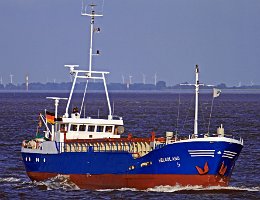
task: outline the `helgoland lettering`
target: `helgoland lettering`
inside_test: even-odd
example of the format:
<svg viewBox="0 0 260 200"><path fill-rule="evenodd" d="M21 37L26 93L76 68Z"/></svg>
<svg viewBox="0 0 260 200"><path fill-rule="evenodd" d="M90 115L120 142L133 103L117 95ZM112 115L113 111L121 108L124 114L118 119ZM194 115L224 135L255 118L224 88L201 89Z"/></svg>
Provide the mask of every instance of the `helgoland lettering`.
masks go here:
<svg viewBox="0 0 260 200"><path fill-rule="evenodd" d="M159 158L159 162L161 163L166 162L170 162L179 161L180 159L180 157L178 156L174 156L176 157L169 157Z"/></svg>

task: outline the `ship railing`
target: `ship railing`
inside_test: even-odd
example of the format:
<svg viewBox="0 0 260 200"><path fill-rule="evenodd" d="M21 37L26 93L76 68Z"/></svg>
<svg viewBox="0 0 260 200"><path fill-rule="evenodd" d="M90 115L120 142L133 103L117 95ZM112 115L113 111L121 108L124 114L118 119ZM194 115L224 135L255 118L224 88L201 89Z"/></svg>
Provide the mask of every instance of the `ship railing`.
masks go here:
<svg viewBox="0 0 260 200"><path fill-rule="evenodd" d="M112 152L125 153L123 152L131 153L134 158L140 157L145 155L151 151L152 149L150 143L151 142L146 141L134 142L130 141L126 142L114 142L116 141L109 142L105 141L107 142L57 142L57 145L56 145L58 152L62 153L63 152Z"/></svg>
<svg viewBox="0 0 260 200"><path fill-rule="evenodd" d="M158 149L163 147L169 144L173 144L175 142L179 141L183 141L187 140L194 139L196 138L194 134L190 134L185 136L186 135L176 137L168 138L160 137L162 138L156 138L153 147L154 145L154 149ZM242 145L243 145L243 139L241 137L239 138L234 135L230 134L224 134L226 135L218 134L198 134L198 138L216 137L224 137L231 138L237 140L239 140Z"/></svg>
<svg viewBox="0 0 260 200"><path fill-rule="evenodd" d="M23 148L32 149L37 149L42 150L42 143L44 142L37 139L33 139L31 140L25 140L22 142L22 146Z"/></svg>
<svg viewBox="0 0 260 200"><path fill-rule="evenodd" d="M198 138L202 138L213 137L223 137L230 138L238 140L243 144L243 140L240 136L238 139L237 135L231 134L220 134L214 133L212 134L198 134ZM178 140L183 140L192 139L196 138L194 134L190 134L192 135L188 135L188 139L187 137L178 138Z"/></svg>

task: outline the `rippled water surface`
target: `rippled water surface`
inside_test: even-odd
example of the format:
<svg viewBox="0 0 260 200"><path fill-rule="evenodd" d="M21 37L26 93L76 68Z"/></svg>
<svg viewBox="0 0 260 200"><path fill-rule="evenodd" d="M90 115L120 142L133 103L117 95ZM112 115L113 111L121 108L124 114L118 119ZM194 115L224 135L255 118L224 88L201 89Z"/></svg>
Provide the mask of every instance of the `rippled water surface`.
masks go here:
<svg viewBox="0 0 260 200"><path fill-rule="evenodd" d="M161 186L143 191L125 188L114 190L99 190L95 191L81 190L68 179L62 175L44 182L31 182L26 175L21 158L20 150L22 140L29 139L35 135L38 116L45 108L51 111L54 109L53 102L44 98L48 96L55 96L68 97L68 94L62 93L57 94L35 93L0 93L0 108L1 112L0 123L0 199L70 199L173 199L260 199L260 183L259 179L260 165L260 93L232 94L224 93L219 97L214 100L213 111L210 128L211 132L215 132L218 125L224 124L226 134L233 133L237 138L242 137L244 140L244 147L236 164L229 187L215 187L203 188L199 186L176 187ZM111 102L114 102L114 114L124 117L126 132L131 133L135 136L149 136L150 131L156 131L157 136L163 136L166 131L177 131L180 133L190 133L193 127L193 95L184 93L180 94L174 93L111 93ZM90 93L87 98L87 103L91 103L91 106L86 106L86 112L89 115L105 115L107 112L105 98L103 94L96 94ZM208 122L212 100L210 94L202 94L200 100L200 132L203 133L207 132ZM77 93L72 103L80 107L81 95ZM60 114L64 114L65 102L61 102L59 109Z"/></svg>

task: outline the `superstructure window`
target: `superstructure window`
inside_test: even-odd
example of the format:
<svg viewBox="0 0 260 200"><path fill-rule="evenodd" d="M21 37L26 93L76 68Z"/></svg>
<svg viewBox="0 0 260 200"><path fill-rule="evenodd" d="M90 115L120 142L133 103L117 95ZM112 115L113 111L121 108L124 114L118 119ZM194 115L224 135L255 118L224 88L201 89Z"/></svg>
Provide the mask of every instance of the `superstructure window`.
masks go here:
<svg viewBox="0 0 260 200"><path fill-rule="evenodd" d="M79 131L86 131L86 125L79 125Z"/></svg>
<svg viewBox="0 0 260 200"><path fill-rule="evenodd" d="M88 128L88 132L94 132L95 130L95 126L93 125L89 125Z"/></svg>
<svg viewBox="0 0 260 200"><path fill-rule="evenodd" d="M97 126L97 132L103 132L104 128L104 126Z"/></svg>
<svg viewBox="0 0 260 200"><path fill-rule="evenodd" d="M106 132L111 133L113 128L113 126L106 126L105 131Z"/></svg>
<svg viewBox="0 0 260 200"><path fill-rule="evenodd" d="M60 131L62 132L67 131L67 125L65 124L60 124Z"/></svg>
<svg viewBox="0 0 260 200"><path fill-rule="evenodd" d="M78 125L76 125L72 124L70 128L71 131L77 131L77 129Z"/></svg>

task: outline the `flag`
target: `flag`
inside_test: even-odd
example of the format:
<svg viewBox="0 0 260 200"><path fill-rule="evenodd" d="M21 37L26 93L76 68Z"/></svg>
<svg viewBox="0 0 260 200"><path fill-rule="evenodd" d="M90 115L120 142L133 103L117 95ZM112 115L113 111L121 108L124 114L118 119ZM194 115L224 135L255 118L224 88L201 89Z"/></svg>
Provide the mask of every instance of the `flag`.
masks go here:
<svg viewBox="0 0 260 200"><path fill-rule="evenodd" d="M213 88L213 98L214 98L218 97L221 93L221 90L216 88Z"/></svg>
<svg viewBox="0 0 260 200"><path fill-rule="evenodd" d="M50 112L46 111L46 119L48 123L54 124L55 114Z"/></svg>

